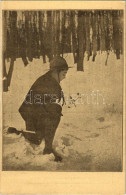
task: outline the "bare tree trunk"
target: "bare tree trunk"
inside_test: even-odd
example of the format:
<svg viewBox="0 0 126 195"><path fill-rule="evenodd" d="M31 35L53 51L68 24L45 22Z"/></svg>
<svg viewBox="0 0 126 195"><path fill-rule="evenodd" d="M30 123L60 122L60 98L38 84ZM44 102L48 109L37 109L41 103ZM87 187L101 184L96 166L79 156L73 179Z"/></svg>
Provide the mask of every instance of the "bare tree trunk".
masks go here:
<svg viewBox="0 0 126 195"><path fill-rule="evenodd" d="M97 16L97 12L95 12L94 14L93 12L92 19L92 27L93 33L92 40L92 44L93 56L92 61L95 61L95 58L97 54L97 33L98 27Z"/></svg>
<svg viewBox="0 0 126 195"><path fill-rule="evenodd" d="M61 43L62 49L62 56L63 58L64 49L65 41L66 37L65 36L66 32L65 27L66 16L66 12L64 11L62 11L62 45Z"/></svg>
<svg viewBox="0 0 126 195"><path fill-rule="evenodd" d="M106 51L105 42L105 31L104 18L104 12L102 11L100 11L100 32L101 30L100 39L100 47L101 51Z"/></svg>
<svg viewBox="0 0 126 195"><path fill-rule="evenodd" d="M122 46L122 31L120 23L120 15L119 11L114 11L113 16L113 34L114 48L116 55L117 59L120 59L120 57Z"/></svg>
<svg viewBox="0 0 126 195"><path fill-rule="evenodd" d="M73 54L74 59L74 63L77 63L77 52L78 48L77 41L77 35L75 21L75 11L71 11L71 25L72 39Z"/></svg>
<svg viewBox="0 0 126 195"><path fill-rule="evenodd" d="M3 79L4 77L3 84L3 90L4 92L8 91L8 87L7 78L6 66L5 59L5 54L3 54Z"/></svg>
<svg viewBox="0 0 126 195"><path fill-rule="evenodd" d="M77 71L84 71L83 66L84 52L84 47L83 42L84 40L83 35L84 37L83 22L83 13L84 12L80 11L78 13L78 58L77 67Z"/></svg>
<svg viewBox="0 0 126 195"><path fill-rule="evenodd" d="M70 16L70 12L69 10L67 14L68 18L67 16L68 21L67 34L66 39L68 46L68 51L66 52L71 53L71 29L70 20L71 14Z"/></svg>
<svg viewBox="0 0 126 195"><path fill-rule="evenodd" d="M46 46L47 54L49 58L49 62L53 57L53 50L54 52L53 45L53 32L52 27L53 21L52 14L53 16L52 11L47 11L47 41L46 39L47 43Z"/></svg>
<svg viewBox="0 0 126 195"><path fill-rule="evenodd" d="M86 29L85 27L86 35L86 49L87 55L87 59L88 61L91 55L92 55L91 52L91 47L90 34L90 12L87 12L85 17L85 21Z"/></svg>
<svg viewBox="0 0 126 195"><path fill-rule="evenodd" d="M44 34L42 29L43 25L43 15L42 11L39 11L39 33L40 47L40 54L42 55L43 59L43 63L46 63L45 54L44 41Z"/></svg>
<svg viewBox="0 0 126 195"><path fill-rule="evenodd" d="M106 51L107 56L106 57L105 65L107 65L108 61L109 54L111 47L111 39L112 35L111 30L111 21L110 12L109 11L107 12L106 10L105 19L106 30L105 33L105 37Z"/></svg>
<svg viewBox="0 0 126 195"><path fill-rule="evenodd" d="M17 12L13 11L11 13L11 54L10 52L11 59L9 71L7 77L7 85L10 86L12 76L14 64L15 58L16 60L17 50L17 26L16 28L17 20Z"/></svg>
<svg viewBox="0 0 126 195"><path fill-rule="evenodd" d="M124 27L123 22L124 24L123 16L124 18L123 13L123 11L122 10L118 12L120 12L120 38L121 50L121 54L123 54L124 48L124 44L123 39L124 31L123 33L124 30L123 25Z"/></svg>
<svg viewBox="0 0 126 195"><path fill-rule="evenodd" d="M25 24L27 27L26 31L27 33L27 52L28 60L31 62L33 60L32 53L32 30L31 17L31 13L28 12L28 14L27 12L28 16L26 16L26 20Z"/></svg>
<svg viewBox="0 0 126 195"><path fill-rule="evenodd" d="M3 58L2 56L3 64L3 73L2 77L7 77L6 67L5 58L5 53L3 53Z"/></svg>
<svg viewBox="0 0 126 195"><path fill-rule="evenodd" d="M6 67L5 60L6 50L7 36L7 11L4 11L3 14L3 33L2 31L3 39L3 48L2 52L3 60L3 73L2 77L7 77Z"/></svg>
<svg viewBox="0 0 126 195"><path fill-rule="evenodd" d="M56 36L55 34L56 38L56 55L59 56L60 56L60 47L59 43L60 33L60 12L58 11L56 11Z"/></svg>
<svg viewBox="0 0 126 195"><path fill-rule="evenodd" d="M10 85L12 76L14 65L14 58L11 58L10 66L7 78L7 83L9 87Z"/></svg>

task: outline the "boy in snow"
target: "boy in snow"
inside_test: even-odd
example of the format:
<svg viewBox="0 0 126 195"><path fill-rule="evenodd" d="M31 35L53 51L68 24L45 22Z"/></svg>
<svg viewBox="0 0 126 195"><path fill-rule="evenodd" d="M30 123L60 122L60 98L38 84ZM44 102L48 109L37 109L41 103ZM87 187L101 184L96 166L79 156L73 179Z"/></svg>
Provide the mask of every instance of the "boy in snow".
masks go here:
<svg viewBox="0 0 126 195"><path fill-rule="evenodd" d="M55 57L50 63L50 71L49 71L45 74L37 79L30 89L23 103L19 109L19 111L22 117L25 121L26 126L26 130L31 131L35 131L35 134L26 132L23 132L24 137L32 143L36 144L37 145L41 144L41 143L44 138L45 142L45 147L43 153L44 154L48 154L53 153L56 161L60 161L63 159L53 150L52 145L56 130L59 124L61 116L62 116L62 108L60 104L61 98L63 98L63 102L64 102L64 98L60 84L60 80L61 82L66 76L68 69L68 65L64 58L60 57Z"/></svg>

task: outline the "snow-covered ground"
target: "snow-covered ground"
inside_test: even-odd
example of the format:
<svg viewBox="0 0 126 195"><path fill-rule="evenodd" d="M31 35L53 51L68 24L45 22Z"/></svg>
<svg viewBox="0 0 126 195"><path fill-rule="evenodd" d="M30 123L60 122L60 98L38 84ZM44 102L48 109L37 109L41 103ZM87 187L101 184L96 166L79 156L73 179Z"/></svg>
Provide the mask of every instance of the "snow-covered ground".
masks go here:
<svg viewBox="0 0 126 195"><path fill-rule="evenodd" d="M63 162L55 162L53 154L47 155L43 155L42 153L44 146L44 142L39 146L30 145L21 135L7 134L6 130L10 126L20 129L25 129L25 124L18 111L18 109L23 101L25 96L33 82L40 76L49 70L49 63L43 64L42 59L35 59L25 68L21 59L17 59L15 63L10 87L9 91L3 93L3 170L33 170L56 171L121 171L122 167L122 112L123 68L123 55L120 60L116 60L115 54L111 53L108 59L108 65L105 67L106 53L103 53L96 56L95 62L90 61L84 60L84 72L76 72L76 65L73 65L73 58L72 54L64 55L70 67L73 66L69 71L65 80L63 80L61 84L66 98L66 104L63 108L63 116L56 132L54 142L54 146L58 152L63 156ZM75 100L77 97L77 93L79 93L81 97L76 102L76 107L73 105L68 105L67 97L72 96ZM6 64L9 68L9 63Z"/></svg>

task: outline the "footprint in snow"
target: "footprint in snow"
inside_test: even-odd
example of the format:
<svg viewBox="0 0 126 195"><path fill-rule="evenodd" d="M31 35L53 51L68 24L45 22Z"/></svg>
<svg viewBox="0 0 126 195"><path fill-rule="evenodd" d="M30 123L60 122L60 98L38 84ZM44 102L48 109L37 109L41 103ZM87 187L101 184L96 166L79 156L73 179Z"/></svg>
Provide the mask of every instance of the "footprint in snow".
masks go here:
<svg viewBox="0 0 126 195"><path fill-rule="evenodd" d="M104 122L105 118L104 120L104 117L101 117L96 119L100 121L98 122Z"/></svg>
<svg viewBox="0 0 126 195"><path fill-rule="evenodd" d="M95 134L91 134L90 136L86 136L86 138L92 138L99 137L101 135L97 133L93 133Z"/></svg>

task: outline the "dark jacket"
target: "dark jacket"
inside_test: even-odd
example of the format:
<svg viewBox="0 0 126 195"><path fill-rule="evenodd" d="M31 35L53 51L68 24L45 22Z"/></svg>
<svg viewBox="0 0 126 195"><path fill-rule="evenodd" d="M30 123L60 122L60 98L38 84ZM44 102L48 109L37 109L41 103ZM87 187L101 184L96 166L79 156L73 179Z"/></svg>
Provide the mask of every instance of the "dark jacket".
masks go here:
<svg viewBox="0 0 126 195"><path fill-rule="evenodd" d="M43 117L60 117L62 114L62 108L60 104L56 103L56 101L57 99L59 103L60 102L62 95L62 90L59 84L51 75L50 71L45 74L37 79L32 86L29 91L24 101L19 109L19 111L22 117L26 122L28 118L33 120L38 119L38 117L42 118Z"/></svg>

